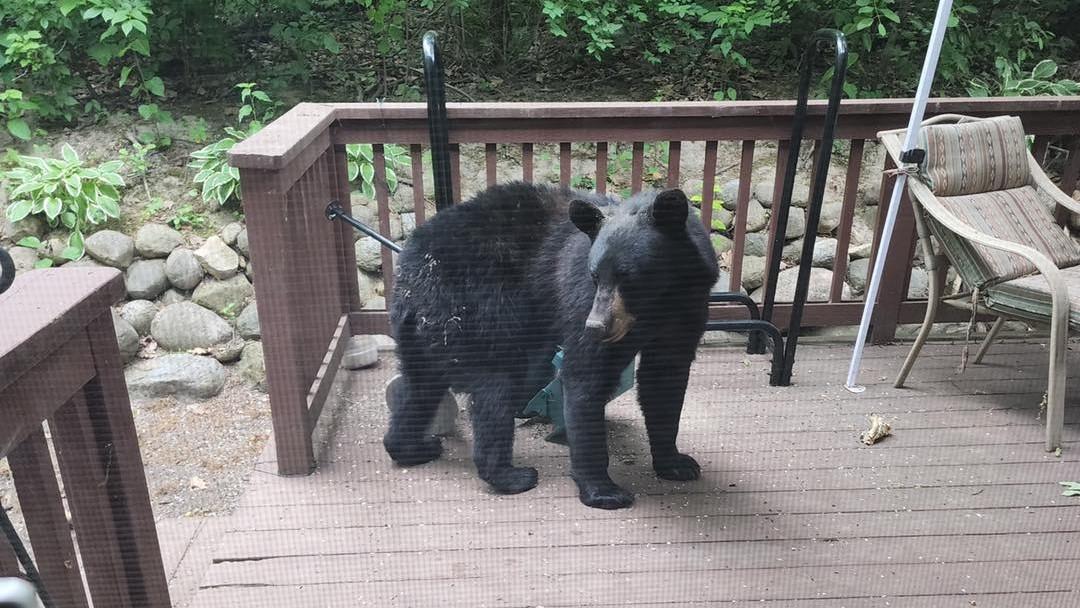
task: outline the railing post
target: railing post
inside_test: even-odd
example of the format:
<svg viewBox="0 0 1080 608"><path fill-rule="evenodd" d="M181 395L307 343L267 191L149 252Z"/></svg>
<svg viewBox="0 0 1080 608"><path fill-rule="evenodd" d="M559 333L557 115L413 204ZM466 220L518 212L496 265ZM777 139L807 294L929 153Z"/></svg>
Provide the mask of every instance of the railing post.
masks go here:
<svg viewBox="0 0 1080 608"><path fill-rule="evenodd" d="M288 228L290 220L286 190L280 183L280 173L273 171L241 169L240 173L252 260L256 264L254 282L257 309L262 332L266 373L272 417L278 471L279 475L307 475L314 469L314 457L306 401L308 388L297 360L298 353L304 352L302 319L297 318L297 312L304 308L296 305L295 289L305 284L294 258L296 252L290 245Z"/></svg>
<svg viewBox="0 0 1080 608"><path fill-rule="evenodd" d="M900 204L889 249L885 253L886 257L881 279L881 284L871 323L870 342L874 344L884 344L894 341L899 320L901 304L905 300L913 255L916 235L915 218L906 190L900 200ZM881 196L879 200L878 219L879 225L886 215L894 177L882 180ZM886 170L894 168L887 156ZM878 238L875 238L874 247L876 252Z"/></svg>

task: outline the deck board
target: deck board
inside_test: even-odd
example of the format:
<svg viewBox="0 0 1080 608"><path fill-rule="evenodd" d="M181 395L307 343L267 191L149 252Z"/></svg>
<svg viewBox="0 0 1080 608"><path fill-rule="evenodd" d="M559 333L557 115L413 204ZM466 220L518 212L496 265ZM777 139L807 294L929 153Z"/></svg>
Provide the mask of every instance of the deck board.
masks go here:
<svg viewBox="0 0 1080 608"><path fill-rule="evenodd" d="M279 478L268 458L262 460L191 606L325 605L330 606L690 606L859 607L1003 606L1048 607L1080 605L1080 499L1063 497L1057 481L1080 480L1080 382L1070 384L1062 454L1045 453L1039 403L1045 387L1046 346L1034 342L999 344L983 364L958 373L961 344L931 344L913 372L908 389L893 389L889 381L907 349L901 346L869 347L862 378L868 392L856 396L841 388L849 346L810 344L801 347L793 388L768 388L765 358L744 355L738 348L702 349L693 371L679 444L702 463L702 480L686 483L663 482L652 475L643 425L631 392L608 407L612 477L637 494L633 509L617 511L588 510L578 502L565 447L543 442L548 425L521 422L515 437L515 461L540 470L540 486L516 497L492 494L477 478L469 458L470 434L462 415L457 436L445 439L443 459L421 467L393 466L380 446L386 417L381 388L393 372L392 356L370 371L345 372L341 402L336 411L317 472L305 478ZM881 414L894 425L894 435L869 448L857 441L870 413Z"/></svg>

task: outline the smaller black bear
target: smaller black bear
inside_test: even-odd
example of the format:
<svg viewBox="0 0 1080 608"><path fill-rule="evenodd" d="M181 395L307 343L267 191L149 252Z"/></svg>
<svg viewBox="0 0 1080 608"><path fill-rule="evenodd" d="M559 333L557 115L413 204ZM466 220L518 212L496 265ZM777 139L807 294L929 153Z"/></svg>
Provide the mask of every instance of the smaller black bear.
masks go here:
<svg viewBox="0 0 1080 608"><path fill-rule="evenodd" d="M441 441L426 431L447 388L472 394L473 457L479 476L499 492L520 493L537 485L536 469L512 466L514 415L549 380L551 358L560 346L565 351L562 371L571 471L585 505L602 508L629 507L634 497L609 478L604 409L624 370L640 352L638 390L656 473L663 479L690 480L699 477L699 465L675 446L690 366L706 323L709 290L718 278L718 265L708 235L681 190L645 191L620 204L596 194L522 183L493 186L471 200L445 210L415 231L400 256L390 313L401 370L400 405L393 410L383 446L398 464L413 465L431 461L441 455Z"/></svg>

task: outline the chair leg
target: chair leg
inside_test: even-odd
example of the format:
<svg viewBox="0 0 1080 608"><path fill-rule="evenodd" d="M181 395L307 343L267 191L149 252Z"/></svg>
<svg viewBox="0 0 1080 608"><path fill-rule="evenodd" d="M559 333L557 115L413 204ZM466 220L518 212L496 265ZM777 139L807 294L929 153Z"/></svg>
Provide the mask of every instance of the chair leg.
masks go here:
<svg viewBox="0 0 1080 608"><path fill-rule="evenodd" d="M908 355L894 382L894 388L902 388L932 329L940 301L940 285L935 273L932 269L929 279L929 297L923 323Z"/></svg>
<svg viewBox="0 0 1080 608"><path fill-rule="evenodd" d="M980 364L984 356L986 355L997 335L1003 326L1005 321L1005 317L998 317L983 340L973 360L973 364Z"/></svg>
<svg viewBox="0 0 1080 608"><path fill-rule="evenodd" d="M1067 318L1055 310L1051 325L1049 372L1049 377L1047 395L1047 410L1046 447L1047 451L1053 451L1060 447L1063 428L1066 372L1066 362L1068 327Z"/></svg>

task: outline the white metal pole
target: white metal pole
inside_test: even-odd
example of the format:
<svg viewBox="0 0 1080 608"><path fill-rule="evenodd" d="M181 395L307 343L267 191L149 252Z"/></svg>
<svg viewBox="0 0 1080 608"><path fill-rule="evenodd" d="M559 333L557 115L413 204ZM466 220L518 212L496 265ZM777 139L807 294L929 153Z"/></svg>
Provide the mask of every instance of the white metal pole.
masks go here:
<svg viewBox="0 0 1080 608"><path fill-rule="evenodd" d="M851 360L845 385L848 390L854 392L862 392L865 388L856 384L864 346L868 331L873 309L876 304L884 263L891 239L903 191L906 185L906 175L900 173L895 181L868 288L866 293L862 317ZM922 121L939 58L941 48L951 12L952 0L940 0L937 11L922 71L901 152L907 152L915 147L917 140L917 131Z"/></svg>

